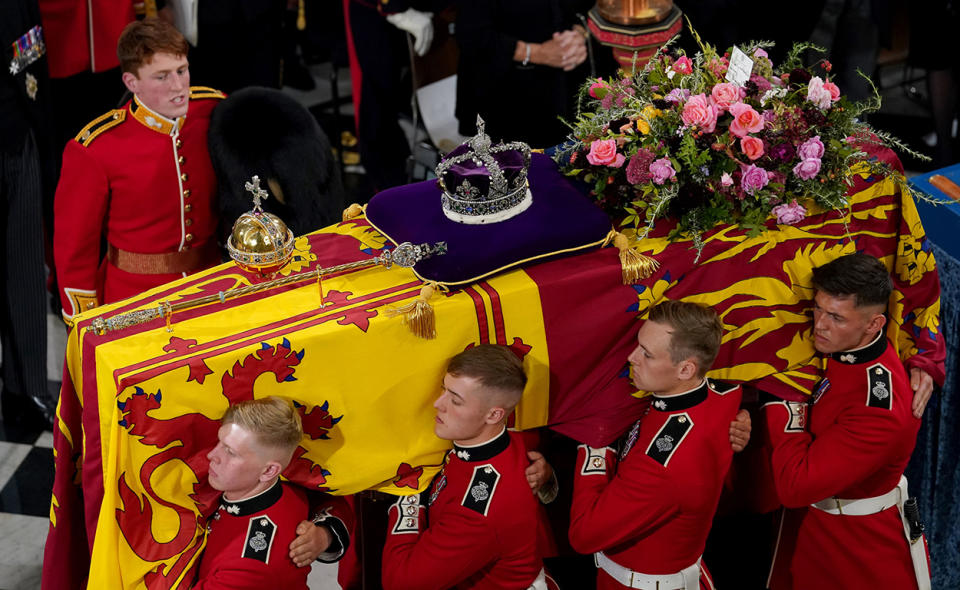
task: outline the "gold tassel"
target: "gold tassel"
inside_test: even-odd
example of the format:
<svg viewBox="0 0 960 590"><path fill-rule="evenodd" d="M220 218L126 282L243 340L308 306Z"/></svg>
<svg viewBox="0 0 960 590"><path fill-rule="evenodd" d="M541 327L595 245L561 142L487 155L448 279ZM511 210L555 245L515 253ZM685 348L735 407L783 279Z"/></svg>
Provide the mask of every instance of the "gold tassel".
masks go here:
<svg viewBox="0 0 960 590"><path fill-rule="evenodd" d="M297 15L296 26L299 31L303 31L306 27L305 10L305 0L298 0L298 8Z"/></svg>
<svg viewBox="0 0 960 590"><path fill-rule="evenodd" d="M360 216L365 213L365 206L362 206L357 203L352 203L343 211L342 216L342 221L345 222Z"/></svg>
<svg viewBox="0 0 960 590"><path fill-rule="evenodd" d="M659 267L659 262L654 259L643 254L631 246L626 236L619 232L613 232L613 245L618 249L622 272L622 280L624 285L631 285L650 277Z"/></svg>
<svg viewBox="0 0 960 590"><path fill-rule="evenodd" d="M431 284L425 284L415 300L401 307L388 309L386 314L390 317L403 314L403 320L414 335L426 339L432 339L436 338L435 317L434 311L428 300L433 296L436 290Z"/></svg>

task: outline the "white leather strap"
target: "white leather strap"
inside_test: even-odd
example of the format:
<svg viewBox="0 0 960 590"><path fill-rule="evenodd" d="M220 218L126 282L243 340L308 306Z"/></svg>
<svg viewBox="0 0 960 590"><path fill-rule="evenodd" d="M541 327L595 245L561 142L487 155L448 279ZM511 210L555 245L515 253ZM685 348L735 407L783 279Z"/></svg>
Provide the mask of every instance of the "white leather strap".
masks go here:
<svg viewBox="0 0 960 590"><path fill-rule="evenodd" d="M528 588L528 590L549 590L546 581L546 576L544 568L541 569L537 577L533 582Z"/></svg>
<svg viewBox="0 0 960 590"><path fill-rule="evenodd" d="M859 516L869 515L881 512L891 507L898 505L900 498L899 486L886 493L875 497L860 499L842 499L834 497L828 498L810 505L827 513L836 515Z"/></svg>
<svg viewBox="0 0 960 590"><path fill-rule="evenodd" d="M690 566L674 574L652 575L636 572L613 561L602 552L596 552L594 556L597 567L603 570L622 585L632 588L644 590L698 590L700 573L700 559Z"/></svg>

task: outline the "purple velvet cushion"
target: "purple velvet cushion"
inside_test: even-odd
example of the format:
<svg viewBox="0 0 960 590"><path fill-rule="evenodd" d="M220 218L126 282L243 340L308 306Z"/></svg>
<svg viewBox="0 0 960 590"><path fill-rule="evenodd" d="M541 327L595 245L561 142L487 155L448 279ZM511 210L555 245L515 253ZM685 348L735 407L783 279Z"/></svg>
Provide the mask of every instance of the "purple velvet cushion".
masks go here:
<svg viewBox="0 0 960 590"><path fill-rule="evenodd" d="M533 153L528 177L533 199L532 205L521 214L502 222L478 225L461 224L448 219L441 209L441 192L435 179L385 190L373 197L366 208L366 216L369 222L394 243L410 242L415 244L445 241L448 246L448 254L423 260L414 267L416 274L422 279L450 285L470 283L497 272L520 265L543 260L549 257L599 245L611 228L610 220L590 199L576 188L559 172L551 158Z"/></svg>

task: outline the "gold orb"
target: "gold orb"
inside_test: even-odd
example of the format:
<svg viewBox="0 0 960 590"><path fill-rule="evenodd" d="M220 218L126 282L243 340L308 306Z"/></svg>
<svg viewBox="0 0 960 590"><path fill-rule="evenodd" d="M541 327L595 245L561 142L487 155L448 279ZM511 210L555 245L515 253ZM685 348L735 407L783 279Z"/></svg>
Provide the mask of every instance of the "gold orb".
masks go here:
<svg viewBox="0 0 960 590"><path fill-rule="evenodd" d="M273 274L285 265L292 255L294 247L294 236L283 221L275 215L256 209L240 216L234 224L228 244L229 254L238 266L248 271L262 275Z"/></svg>

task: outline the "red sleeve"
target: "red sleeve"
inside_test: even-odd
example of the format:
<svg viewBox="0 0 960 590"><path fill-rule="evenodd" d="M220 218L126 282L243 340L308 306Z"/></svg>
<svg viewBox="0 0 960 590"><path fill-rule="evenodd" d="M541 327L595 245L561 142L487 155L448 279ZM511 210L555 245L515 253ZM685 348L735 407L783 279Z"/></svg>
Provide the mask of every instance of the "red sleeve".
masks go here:
<svg viewBox="0 0 960 590"><path fill-rule="evenodd" d="M480 570L497 556L499 547L494 530L488 523L486 517L468 509L456 510L444 515L444 519L431 522L426 529L422 514L412 527L397 527L401 507L398 503L389 508L387 537L384 548L382 564L382 581L384 590L447 590ZM409 517L404 515L403 520L409 525Z"/></svg>
<svg viewBox="0 0 960 590"><path fill-rule="evenodd" d="M89 309L88 304L92 301L94 307L102 301L102 293L96 293L97 274L100 261L100 246L109 198L109 182L101 166L80 143L71 140L64 149L62 172L55 196L54 211L55 226L54 235L54 253L64 317L69 320L75 314Z"/></svg>
<svg viewBox="0 0 960 590"><path fill-rule="evenodd" d="M765 404L762 409L765 414L768 436L772 449L771 459L774 482L779 497L784 506L793 508L806 506L832 496L866 478L889 460L888 449L902 443L901 427L892 411L864 406L856 407L840 415L835 423L815 438L806 430L804 405L804 418L798 421L796 410L793 421L787 401Z"/></svg>
<svg viewBox="0 0 960 590"><path fill-rule="evenodd" d="M569 535L571 545L576 551L586 554L602 550L657 529L674 517L679 510L679 505L676 501L675 485L665 467L642 452L635 451L616 471L616 475L611 477L616 460L614 449L590 449L584 444L578 448ZM599 451L603 451L605 464L602 471L598 462Z"/></svg>

